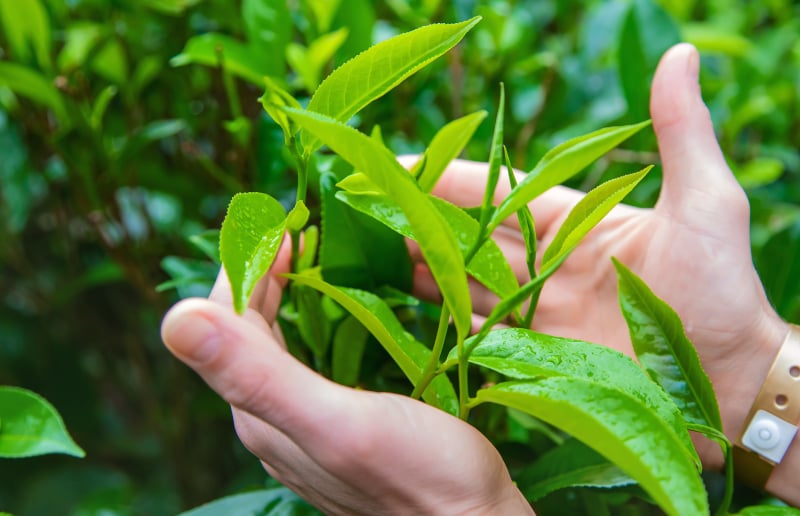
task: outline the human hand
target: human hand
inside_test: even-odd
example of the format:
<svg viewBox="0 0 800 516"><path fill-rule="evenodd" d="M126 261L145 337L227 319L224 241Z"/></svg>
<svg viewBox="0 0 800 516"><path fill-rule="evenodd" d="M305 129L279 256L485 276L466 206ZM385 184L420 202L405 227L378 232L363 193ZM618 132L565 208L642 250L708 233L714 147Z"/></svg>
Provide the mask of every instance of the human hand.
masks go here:
<svg viewBox="0 0 800 516"><path fill-rule="evenodd" d="M651 114L664 170L664 185L654 209L638 209L626 206L616 207L587 237L544 286L534 321L534 328L542 332L604 344L633 355L627 328L618 306L616 276L610 257L616 257L643 278L653 290L678 312L718 395L726 434L732 439L738 435L751 404L788 329L769 304L752 262L749 235L749 207L747 198L728 167L716 140L709 114L703 102L697 80L699 57L693 46L681 44L667 52L660 63L652 85ZM463 207L480 204L485 183L486 164L459 162L452 164L433 192ZM546 248L581 193L557 186L531 203L541 248ZM516 217L511 217L495 236L521 281L528 281L524 247ZM473 290L474 309L485 315L492 309L497 299L484 290ZM717 447L706 441L698 449L708 466L719 467L722 459ZM416 288L423 296L436 297L435 287L421 264ZM498 201L509 193L508 183L498 186Z"/></svg>
<svg viewBox="0 0 800 516"><path fill-rule="evenodd" d="M282 281L279 274L289 269L285 245L269 275L260 282L243 317L234 314L228 281L222 272L208 300L192 299L181 302L168 312L162 325L162 338L171 352L199 374L232 407L234 422L240 439L271 475L327 514L357 515L394 514L532 514L532 509L513 484L502 459L486 438L469 424L423 403L403 396L355 390L334 383L313 372L285 351L275 320L281 297Z"/></svg>

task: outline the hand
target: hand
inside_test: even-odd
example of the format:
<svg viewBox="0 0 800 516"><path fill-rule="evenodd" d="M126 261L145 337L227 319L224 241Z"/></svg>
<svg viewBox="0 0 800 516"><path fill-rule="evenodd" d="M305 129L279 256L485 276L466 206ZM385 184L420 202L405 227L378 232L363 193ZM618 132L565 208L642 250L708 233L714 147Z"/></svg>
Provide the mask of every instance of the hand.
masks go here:
<svg viewBox="0 0 800 516"><path fill-rule="evenodd" d="M600 343L633 355L626 325L618 307L616 275L609 257L616 257L643 278L653 290L678 312L720 399L725 432L731 440L737 437L748 411L788 329L769 304L752 263L749 234L749 205L745 194L730 171L716 141L709 115L701 97L697 79L699 60L696 49L683 43L667 52L660 63L652 85L651 112L664 170L664 185L654 210L619 206L591 232L544 287L534 321L534 328L542 332ZM485 181L486 165L457 161L443 176L433 193L462 206L480 205ZM541 248L545 249L581 194L565 188L552 189L531 204ZM516 218L511 217L495 236L521 281L528 281L524 247ZM487 315L497 300L485 291L473 291L475 310ZM720 467L722 458L715 445L705 442L699 450L708 467ZM428 298L437 294L423 265L415 287ZM507 183L498 188L498 202L510 191Z"/></svg>
<svg viewBox="0 0 800 516"><path fill-rule="evenodd" d="M227 278L221 273L209 300L193 299L181 302L168 313L162 325L162 338L172 353L201 375L205 381L231 405L237 433L245 446L261 460L267 472L327 514L358 515L391 514L499 514L532 514L532 509L513 484L500 455L482 434L471 426L435 408L403 396L354 390L334 383L313 372L285 351L275 319L281 297L282 280L277 275L288 270L287 252L283 249L271 273L260 282L244 317L234 315Z"/></svg>

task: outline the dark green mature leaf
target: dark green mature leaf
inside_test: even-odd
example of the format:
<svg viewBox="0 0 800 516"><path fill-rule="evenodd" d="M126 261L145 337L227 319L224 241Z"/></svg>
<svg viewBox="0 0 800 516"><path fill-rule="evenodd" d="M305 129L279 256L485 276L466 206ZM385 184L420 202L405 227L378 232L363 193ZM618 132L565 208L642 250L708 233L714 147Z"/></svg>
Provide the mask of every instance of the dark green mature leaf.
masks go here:
<svg viewBox="0 0 800 516"><path fill-rule="evenodd" d="M180 514L180 516L210 516L227 515L231 516L270 515L315 516L322 514L286 487L277 488L265 489L224 497Z"/></svg>
<svg viewBox="0 0 800 516"><path fill-rule="evenodd" d="M484 110L474 113L450 122L439 130L434 137L426 150L423 158L424 166L418 177L418 182L422 191L431 192L449 163L459 155L471 138L487 114Z"/></svg>
<svg viewBox="0 0 800 516"><path fill-rule="evenodd" d="M656 501L668 515L708 514L707 497L703 483L686 448L667 423L636 399L622 392L585 379L564 377L551 377L535 381L505 382L477 392L476 401L497 403L527 412L569 433L612 461L639 483Z"/></svg>
<svg viewBox="0 0 800 516"><path fill-rule="evenodd" d="M333 338L331 364L332 372L332 379L338 383L350 386L355 386L359 378L362 358L369 335L368 330L352 315L344 319L337 328Z"/></svg>
<svg viewBox="0 0 800 516"><path fill-rule="evenodd" d="M231 73L259 87L263 86L263 77L270 74L270 68L267 64L269 60L263 60L259 54L253 48L242 42L223 34L213 33L208 33L192 37L186 44L182 52L169 61L172 66L182 66L190 64L199 64L211 67L223 66Z"/></svg>
<svg viewBox="0 0 800 516"><path fill-rule="evenodd" d="M232 288L234 305L237 312L241 314L245 311L248 301L257 283L270 268L279 249L285 231L286 213L280 202L265 194L252 192L236 194L232 199L220 232L220 256Z"/></svg>
<svg viewBox="0 0 800 516"><path fill-rule="evenodd" d="M736 516L800 516L800 509L783 506L776 506L760 505L758 506L752 506L742 509Z"/></svg>
<svg viewBox="0 0 800 516"><path fill-rule="evenodd" d="M363 108L395 87L401 82L455 46L480 19L474 18L457 24L433 24L395 37L371 47L335 70L320 84L309 103L307 110L322 114L344 123ZM305 153L310 154L320 146L320 139L318 135L309 134L304 140Z"/></svg>
<svg viewBox="0 0 800 516"><path fill-rule="evenodd" d="M559 145L547 153L500 205L490 221L489 229L493 230L520 208L550 188L567 180L601 156L631 136L650 124L650 120L633 125L605 128L583 136L572 139Z"/></svg>
<svg viewBox="0 0 800 516"><path fill-rule="evenodd" d="M29 68L12 62L0 62L0 85L9 88L15 93L51 109L58 119L60 124L66 128L70 126L71 122L68 116L64 100L60 92L56 89L51 80Z"/></svg>
<svg viewBox="0 0 800 516"><path fill-rule="evenodd" d="M696 351L684 332L683 326L677 313L663 301L657 297L643 281L614 258L614 264L618 272L620 305L629 328L631 340L638 359L649 375L669 393L689 423L708 426L721 431L722 423L712 384L702 368Z"/></svg>
<svg viewBox="0 0 800 516"><path fill-rule="evenodd" d="M610 461L575 438L566 441L561 445L547 452L531 466L526 468L515 480L523 493L528 500L537 500L556 490L568 487L597 487L608 488L635 484L633 479Z"/></svg>
<svg viewBox="0 0 800 516"><path fill-rule="evenodd" d="M245 24L248 42L251 47L255 49L263 71L268 75L275 77L283 77L285 73L285 50L291 39L292 27L290 14L286 0L242 0L242 18Z"/></svg>
<svg viewBox="0 0 800 516"><path fill-rule="evenodd" d="M653 166L649 166L639 172L619 177L608 181L595 188L583 197L570 212L551 243L545 251L542 258L542 270L547 271L552 267L561 262L600 221L645 177Z"/></svg>
<svg viewBox="0 0 800 516"><path fill-rule="evenodd" d="M383 300L371 293L355 289L336 287L327 283L310 273L303 274L287 274L286 276L297 284L306 285L320 291L338 303L370 331L414 385L418 382L431 354L429 349L406 332L389 307ZM423 395L425 401L452 414L458 413L458 401L452 385L446 375L439 375L431 383Z"/></svg>
<svg viewBox="0 0 800 516"><path fill-rule="evenodd" d="M619 77L628 107L628 117L635 120L647 116L649 96L649 87L650 79L647 72L648 68L641 43L640 29L649 29L638 25L635 6L631 5L623 23L618 48L618 60L625 65L619 67Z"/></svg>
<svg viewBox="0 0 800 516"><path fill-rule="evenodd" d="M336 197L357 210L374 218L401 235L416 241L415 234L399 206L384 194L375 192L375 186L362 175L350 176L338 184L347 190L337 192ZM466 266L466 271L490 290L501 297L508 296L519 287L513 271L502 252L493 240L488 239ZM457 239L459 247L464 255L470 251L478 236L479 223L460 208L434 196L429 199L450 226Z"/></svg>
<svg viewBox="0 0 800 516"><path fill-rule="evenodd" d="M160 12L171 15L176 16L183 14L187 9L197 4L203 0L144 0L144 5Z"/></svg>
<svg viewBox="0 0 800 516"><path fill-rule="evenodd" d="M520 231L524 239L526 252L526 262L530 278L535 278L537 274L535 267L537 252L537 238L534 220L530 209L527 205L523 205L517 212L517 216L520 227ZM512 163L506 148L504 146L504 160L510 185L513 190L518 184Z"/></svg>
<svg viewBox="0 0 800 516"><path fill-rule="evenodd" d="M285 109L290 117L308 132L323 140L327 145L355 168L365 174L400 206L411 226L428 265L453 316L455 327L462 338L468 334L471 326L472 309L463 258L456 239L446 222L425 193L421 191L413 178L397 161L394 155L377 141L342 123L314 113Z"/></svg>
<svg viewBox="0 0 800 516"><path fill-rule="evenodd" d="M382 285L391 285L407 291L412 287L413 267L404 238L400 235L337 199L335 188L336 178L331 174L323 174L321 178L322 220L322 235L320 251L320 264L323 276L328 282L338 285L372 290Z"/></svg>
<svg viewBox="0 0 800 516"><path fill-rule="evenodd" d="M683 417L672 400L633 360L619 352L596 344L542 334L522 327L490 331L472 351L469 359L471 363L492 369L512 379L525 380L551 376L566 376L586 379L625 393L635 398L659 416L681 440L689 453L694 454L694 447L688 434ZM457 359L456 349L448 357L448 361ZM478 337L466 341L467 346Z"/></svg>
<svg viewBox="0 0 800 516"><path fill-rule="evenodd" d="M65 454L83 458L86 454L70 437L60 416L54 407L42 397L28 390L15 387L1 386L0 391L0 457L17 458L34 456L53 453Z"/></svg>
<svg viewBox="0 0 800 516"><path fill-rule="evenodd" d="M769 299L778 312L785 320L796 321L800 312L800 219L784 229L772 235L755 258L755 263Z"/></svg>

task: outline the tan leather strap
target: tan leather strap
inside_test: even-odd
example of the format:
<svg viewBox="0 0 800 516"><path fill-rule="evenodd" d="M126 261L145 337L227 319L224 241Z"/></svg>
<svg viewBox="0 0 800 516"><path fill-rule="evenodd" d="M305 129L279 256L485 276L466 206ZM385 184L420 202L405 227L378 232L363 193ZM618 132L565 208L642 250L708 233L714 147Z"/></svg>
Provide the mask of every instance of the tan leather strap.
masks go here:
<svg viewBox="0 0 800 516"><path fill-rule="evenodd" d="M750 410L741 434L735 444L734 453L735 471L738 478L746 484L759 489L763 489L775 465L779 464L795 437L800 416L800 326L790 325L790 330Z"/></svg>

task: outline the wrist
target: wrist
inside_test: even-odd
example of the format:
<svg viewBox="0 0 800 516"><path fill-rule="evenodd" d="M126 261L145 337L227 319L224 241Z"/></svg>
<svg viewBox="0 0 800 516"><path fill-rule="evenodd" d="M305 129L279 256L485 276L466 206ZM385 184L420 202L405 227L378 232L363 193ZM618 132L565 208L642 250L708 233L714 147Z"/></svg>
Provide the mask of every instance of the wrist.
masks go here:
<svg viewBox="0 0 800 516"><path fill-rule="evenodd" d="M737 441L746 424L750 410L784 341L790 327L771 310L750 331L743 335L734 336L735 341L725 348L729 351L711 366L707 366L707 370L716 391L725 435L733 443ZM706 469L721 470L724 460L718 445L702 437L696 437L695 442Z"/></svg>

